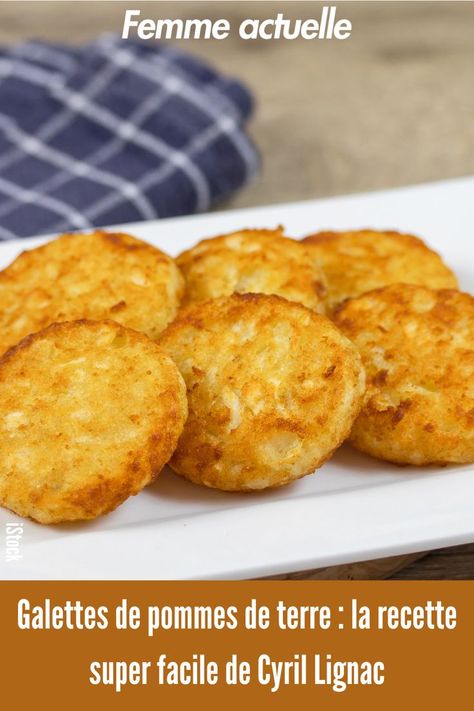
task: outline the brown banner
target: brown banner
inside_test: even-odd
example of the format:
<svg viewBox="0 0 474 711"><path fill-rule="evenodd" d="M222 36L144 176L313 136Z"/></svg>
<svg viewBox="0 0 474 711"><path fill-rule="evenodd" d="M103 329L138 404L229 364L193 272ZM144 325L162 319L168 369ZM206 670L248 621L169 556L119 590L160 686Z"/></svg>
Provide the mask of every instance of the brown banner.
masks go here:
<svg viewBox="0 0 474 711"><path fill-rule="evenodd" d="M180 708L242 708L243 703L252 708L268 704L277 709L290 709L292 704L311 704L324 709L460 708L466 707L471 691L474 582L437 582L231 582L227 583L115 582L5 582L1 584L2 676L2 707L63 709L132 708L132 704L172 703Z"/></svg>

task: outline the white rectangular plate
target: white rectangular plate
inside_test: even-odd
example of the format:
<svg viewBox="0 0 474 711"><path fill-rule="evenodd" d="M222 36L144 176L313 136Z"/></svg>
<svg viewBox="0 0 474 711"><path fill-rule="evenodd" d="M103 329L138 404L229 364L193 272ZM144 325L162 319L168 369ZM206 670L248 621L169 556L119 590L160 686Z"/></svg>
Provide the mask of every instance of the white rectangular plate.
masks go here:
<svg viewBox="0 0 474 711"><path fill-rule="evenodd" d="M228 494L197 487L165 471L154 484L109 515L89 523L46 527L25 520L20 561L7 563L1 553L0 578L9 579L235 579L276 574L417 551L474 541L474 466L420 469L400 468L366 457L345 446L319 472L283 489L252 495ZM129 225L125 229L175 255L202 238L245 227L272 227L283 223L289 235L298 237L315 230L365 227L390 228L417 233L441 254L457 273L465 290L474 291L474 177L395 190ZM0 244L0 268L6 265L20 251L40 243L41 239ZM15 515L0 509L0 525L18 520Z"/></svg>

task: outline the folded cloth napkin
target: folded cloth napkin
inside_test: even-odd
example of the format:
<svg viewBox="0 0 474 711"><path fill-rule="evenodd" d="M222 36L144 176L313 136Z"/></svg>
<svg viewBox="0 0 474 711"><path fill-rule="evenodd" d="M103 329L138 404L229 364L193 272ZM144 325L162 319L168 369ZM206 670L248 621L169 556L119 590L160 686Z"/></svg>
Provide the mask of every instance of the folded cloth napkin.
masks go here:
<svg viewBox="0 0 474 711"><path fill-rule="evenodd" d="M13 48L0 49L0 239L5 239L186 214L204 210L248 181L259 167L256 151L244 129L252 107L251 95L242 84L219 74L203 62L167 45L124 41L113 35L104 35L88 45L74 48L29 41Z"/></svg>

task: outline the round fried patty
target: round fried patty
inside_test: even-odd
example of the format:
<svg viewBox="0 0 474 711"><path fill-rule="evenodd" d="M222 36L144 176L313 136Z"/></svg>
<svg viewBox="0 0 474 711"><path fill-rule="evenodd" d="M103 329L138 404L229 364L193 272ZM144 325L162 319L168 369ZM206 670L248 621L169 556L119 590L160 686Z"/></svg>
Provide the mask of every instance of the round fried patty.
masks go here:
<svg viewBox="0 0 474 711"><path fill-rule="evenodd" d="M308 237L302 242L309 246L320 263L326 275L328 283L327 305L329 311L346 299L355 297L371 290L395 283L409 283L436 288L457 288L458 284L455 276L443 262L439 255L432 250L420 239L412 235L389 231L360 230L344 232L321 232Z"/></svg>
<svg viewBox="0 0 474 711"><path fill-rule="evenodd" d="M128 497L137 493L157 475L173 452L187 416L187 406L184 383L174 363L157 345L145 336L110 321L98 322L81 321L53 325L26 338L0 358L0 504L21 515L43 523L91 519L114 509Z"/></svg>
<svg viewBox="0 0 474 711"><path fill-rule="evenodd" d="M225 490L254 490L280 486L312 472L324 462L348 435L361 405L364 388L364 373L356 349L329 320L303 306L276 296L249 294L237 294L186 307L163 334L160 343L177 364L186 382L188 394L189 417L170 464L176 472L197 483Z"/></svg>
<svg viewBox="0 0 474 711"><path fill-rule="evenodd" d="M125 234L95 232L90 234L66 234L40 247L20 254L9 267L0 273L0 354L25 336L55 322L82 319L112 319L126 326L143 332L155 339L176 314L184 291L184 281L174 261L164 253L148 244Z"/></svg>
<svg viewBox="0 0 474 711"><path fill-rule="evenodd" d="M364 295L343 304L335 313L336 324L356 344L367 372L367 391L365 404L353 427L351 439L357 448L376 457L395 462L419 465L431 463L474 462L474 297L455 290L434 290L412 285L393 285Z"/></svg>
<svg viewBox="0 0 474 711"><path fill-rule="evenodd" d="M283 236L282 228L274 230L245 230L201 241L194 247L184 252L176 260L186 280L186 303L193 303L236 293L255 293L276 294L300 303L320 313L324 312L324 298L326 294L326 281L318 263L302 243Z"/></svg>

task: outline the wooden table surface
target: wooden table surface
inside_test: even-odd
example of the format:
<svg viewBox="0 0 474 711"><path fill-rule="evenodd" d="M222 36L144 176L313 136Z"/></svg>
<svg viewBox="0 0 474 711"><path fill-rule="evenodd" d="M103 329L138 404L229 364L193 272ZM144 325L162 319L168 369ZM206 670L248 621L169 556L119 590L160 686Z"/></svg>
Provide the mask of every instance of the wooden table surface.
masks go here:
<svg viewBox="0 0 474 711"><path fill-rule="evenodd" d="M353 21L352 39L343 42L293 41L242 42L235 31L226 41L187 41L186 48L245 81L256 96L256 111L250 130L263 156L263 172L256 182L223 206L242 207L377 189L474 174L474 2L337 3L339 14ZM72 43L88 40L102 31L119 31L125 10L131 3L107 2L0 2L0 43L7 44L33 37ZM307 577L365 577L474 579L474 544L430 553L422 558L388 560L304 574ZM269 17L283 11L287 18L319 16L318 3L208 2L134 3L133 9L141 8L143 17L227 17L235 28L244 17Z"/></svg>

